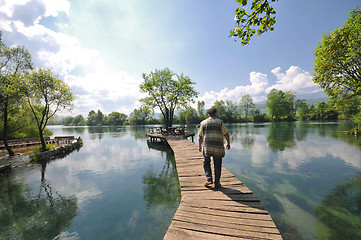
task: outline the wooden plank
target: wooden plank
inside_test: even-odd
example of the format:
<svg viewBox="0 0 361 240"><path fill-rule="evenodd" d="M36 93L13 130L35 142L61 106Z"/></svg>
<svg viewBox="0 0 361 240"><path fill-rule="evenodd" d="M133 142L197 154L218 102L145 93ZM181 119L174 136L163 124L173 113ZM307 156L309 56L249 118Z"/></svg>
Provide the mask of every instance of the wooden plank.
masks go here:
<svg viewBox="0 0 361 240"><path fill-rule="evenodd" d="M254 226L265 227L274 228L275 226L274 222L269 220L249 219L248 218L245 222L244 218L215 215L209 214L202 212L196 213L198 212L188 212L184 210L180 211L177 211L177 212L174 217L175 218L180 215L181 216L185 216L189 217L191 216L194 218L207 219L210 221L219 222L217 221L232 223L241 223L248 226Z"/></svg>
<svg viewBox="0 0 361 240"><path fill-rule="evenodd" d="M244 221L240 221L230 222L228 221L224 222L219 219L215 219L212 221L205 217L195 217L193 216L191 217L180 214L176 214L178 215L175 215L174 220L181 222L194 223L192 224L201 225L206 225L219 227L230 230L231 231L235 229L246 231L249 231L262 233L279 234L278 230L272 226L273 227L265 227L257 225L250 225L244 224Z"/></svg>
<svg viewBox="0 0 361 240"><path fill-rule="evenodd" d="M209 224L211 223L205 224L196 224L189 222L173 220L172 222L172 226L174 227L192 230L197 231L201 231L207 233L214 234L218 234L228 236L238 237L245 238L270 239L268 240L282 239L281 235L279 233L277 234L260 232L256 231L244 230L240 229L224 228L217 226Z"/></svg>
<svg viewBox="0 0 361 240"><path fill-rule="evenodd" d="M244 239L245 240L249 240L249 238L244 238L225 236L226 235L212 234L206 233L199 231L195 231L186 229L178 228L171 226L170 226L164 238L166 240L182 240L186 239L191 240L221 240L219 239L226 240L240 240Z"/></svg>

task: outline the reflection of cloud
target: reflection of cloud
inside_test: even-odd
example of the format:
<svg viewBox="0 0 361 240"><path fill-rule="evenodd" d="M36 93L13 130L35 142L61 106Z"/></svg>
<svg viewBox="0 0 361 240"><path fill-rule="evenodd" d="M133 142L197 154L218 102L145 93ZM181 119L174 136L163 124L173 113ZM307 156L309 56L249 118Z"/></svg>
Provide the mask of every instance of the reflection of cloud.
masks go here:
<svg viewBox="0 0 361 240"><path fill-rule="evenodd" d="M257 165L262 164L266 164L270 159L269 154L270 156L270 152L269 148L265 147L267 146L267 141L265 136L263 135L257 135L257 142L256 140L252 148L252 164Z"/></svg>
<svg viewBox="0 0 361 240"><path fill-rule="evenodd" d="M274 164L279 166L285 163L292 169L297 169L301 165L311 162L313 158L321 158L330 155L335 158L338 158L342 160L346 163L356 168L361 169L361 160L359 154L359 150L343 142L337 142L337 145L333 140L332 142L322 141L313 141L309 140L306 142L297 142L297 148L289 149L285 151L279 153L279 159Z"/></svg>
<svg viewBox="0 0 361 240"><path fill-rule="evenodd" d="M102 144L100 147L100 142L96 140L88 141L85 138L84 146L80 149L81 155L72 154L63 159L56 161L56 168L47 167L46 178L51 184L54 189L68 196L74 195L78 200L79 207L82 208L88 199L102 198L103 194L101 187L99 187L95 177L90 177L85 181L83 178L84 173L91 176L104 175L110 172L119 172L116 174L128 174L134 169L138 169L140 165L145 165L144 161L148 159L155 159L159 158L159 152L154 151L150 151L144 141L131 147L125 147L131 142L136 141L129 134L121 138L113 139L110 144ZM105 135L102 141L111 136Z"/></svg>

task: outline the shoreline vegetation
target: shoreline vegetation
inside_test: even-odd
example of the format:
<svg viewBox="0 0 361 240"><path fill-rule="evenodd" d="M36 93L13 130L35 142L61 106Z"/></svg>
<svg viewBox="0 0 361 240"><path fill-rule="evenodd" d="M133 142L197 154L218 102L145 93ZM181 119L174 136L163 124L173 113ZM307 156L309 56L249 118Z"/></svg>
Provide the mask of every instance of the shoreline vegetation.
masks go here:
<svg viewBox="0 0 361 240"><path fill-rule="evenodd" d="M270 100L265 104L254 104L251 96L244 95L249 99L249 103L226 101L221 100L214 102L213 107L217 108L218 115L225 123L268 122L272 122L306 120L348 120L357 121L361 113L360 103L360 98L351 99L347 104L340 106L335 100L315 99L310 100L302 99L295 100L296 96L294 93L290 92L285 93L281 91L276 90L276 95L279 95ZM163 118L160 113L158 117L153 113L144 109L140 108L127 115L123 113L113 112L108 115L103 114L101 110L94 111L90 111L86 119L83 115L71 116L56 119L50 122L51 125L78 126L110 126L133 125L162 124ZM174 117L173 124L198 124L207 117L205 113L204 102L197 102L198 109L191 107L179 110ZM281 103L277 105L272 105L272 101ZM294 99L289 100L285 99L288 95Z"/></svg>

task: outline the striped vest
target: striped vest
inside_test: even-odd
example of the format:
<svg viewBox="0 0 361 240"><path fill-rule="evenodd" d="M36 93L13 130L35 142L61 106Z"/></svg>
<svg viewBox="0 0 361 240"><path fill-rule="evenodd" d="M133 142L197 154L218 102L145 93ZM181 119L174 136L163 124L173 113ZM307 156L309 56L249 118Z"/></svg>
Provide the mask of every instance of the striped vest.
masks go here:
<svg viewBox="0 0 361 240"><path fill-rule="evenodd" d="M210 117L201 122L201 124L199 134L200 138L201 136L203 140L203 155L209 157L207 156L212 156L220 158L223 158L225 154L224 141L224 135L228 132L225 129L224 122L220 119Z"/></svg>

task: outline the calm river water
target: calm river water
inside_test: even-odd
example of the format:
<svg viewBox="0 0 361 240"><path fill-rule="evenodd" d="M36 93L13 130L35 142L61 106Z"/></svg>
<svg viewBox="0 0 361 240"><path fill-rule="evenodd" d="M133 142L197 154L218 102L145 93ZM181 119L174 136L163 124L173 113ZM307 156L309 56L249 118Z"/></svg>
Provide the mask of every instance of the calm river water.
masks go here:
<svg viewBox="0 0 361 240"><path fill-rule="evenodd" d="M81 136L84 143L83 147L61 159L53 160L43 165L36 164L15 169L11 173L0 176L0 239L162 239L178 206L180 199L180 191L172 151L163 145L148 143L145 134L147 127L72 127L50 126L55 136L68 135ZM227 125L231 138L231 150L227 151L223 162L224 166L256 193L272 216L285 239L361 239L361 141L341 132L353 128L352 122L294 122L289 123L245 124L231 124ZM189 131L197 131L196 126L188 126Z"/></svg>

